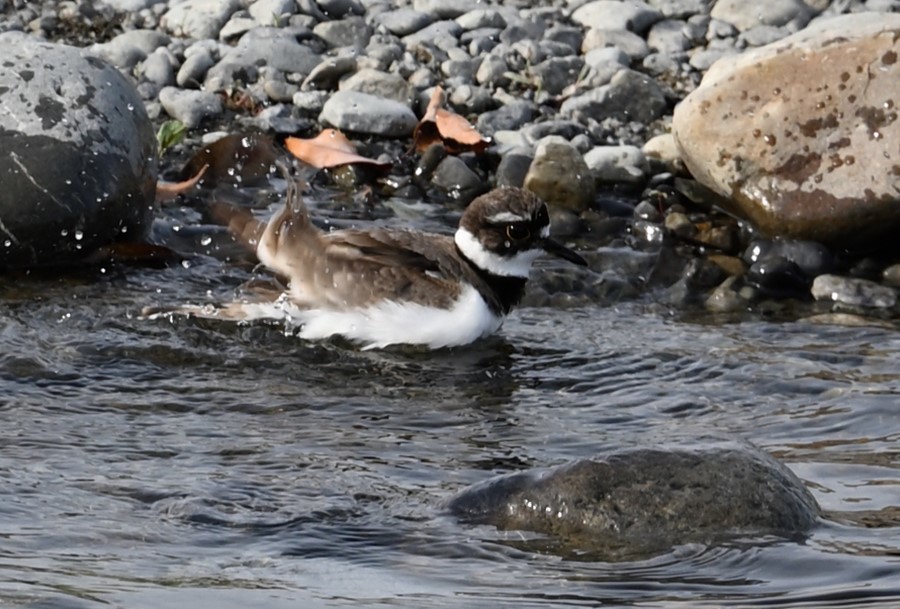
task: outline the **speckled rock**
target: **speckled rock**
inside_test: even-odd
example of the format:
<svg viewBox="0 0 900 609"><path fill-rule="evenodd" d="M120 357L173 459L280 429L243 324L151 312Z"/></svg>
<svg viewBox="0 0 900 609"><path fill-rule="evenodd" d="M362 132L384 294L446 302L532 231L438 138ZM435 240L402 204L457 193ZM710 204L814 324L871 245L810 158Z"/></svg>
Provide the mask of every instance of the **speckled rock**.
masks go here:
<svg viewBox="0 0 900 609"><path fill-rule="evenodd" d="M488 481L457 494L447 505L450 512L468 524L489 524L504 530L527 530L557 537L566 547L609 555L652 554L668 550L673 545L692 542L711 543L732 538L773 534L791 537L804 534L816 524L819 506L801 481L786 467L762 451L744 442L704 439L692 444L621 450L550 469L516 473Z"/></svg>
<svg viewBox="0 0 900 609"><path fill-rule="evenodd" d="M153 217L157 171L156 140L144 107L135 90L117 70L101 60L72 47L41 42L14 32L0 35L0 170L0 268L36 264L70 262L116 240L143 238Z"/></svg>
<svg viewBox="0 0 900 609"><path fill-rule="evenodd" d="M900 15L863 13L824 20L780 42L716 64L705 76L701 86L677 107L672 127L687 167L699 182L733 201L733 211L750 219L766 233L820 241L832 245L872 244L872 238L893 237L900 226L900 207L897 203L900 166L897 83L900 79Z"/></svg>
<svg viewBox="0 0 900 609"><path fill-rule="evenodd" d="M596 190L593 175L578 150L563 138L553 136L541 141L536 149L534 158L524 179L524 187L544 199L551 207L568 209L577 213L587 208L593 202Z"/></svg>

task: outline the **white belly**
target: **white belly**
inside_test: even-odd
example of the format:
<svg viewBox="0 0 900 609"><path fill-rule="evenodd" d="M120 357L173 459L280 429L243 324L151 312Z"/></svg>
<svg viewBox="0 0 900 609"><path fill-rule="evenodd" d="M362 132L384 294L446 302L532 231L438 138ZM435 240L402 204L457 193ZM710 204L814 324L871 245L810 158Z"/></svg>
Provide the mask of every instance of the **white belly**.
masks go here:
<svg viewBox="0 0 900 609"><path fill-rule="evenodd" d="M466 285L453 306L448 309L431 308L419 304L387 301L362 309L343 311L324 309L292 310L291 316L303 324L299 335L306 339L320 339L335 335L339 335L362 344L364 349L380 348L394 344L410 344L438 348L468 344L499 329L503 318L493 313L475 288Z"/></svg>

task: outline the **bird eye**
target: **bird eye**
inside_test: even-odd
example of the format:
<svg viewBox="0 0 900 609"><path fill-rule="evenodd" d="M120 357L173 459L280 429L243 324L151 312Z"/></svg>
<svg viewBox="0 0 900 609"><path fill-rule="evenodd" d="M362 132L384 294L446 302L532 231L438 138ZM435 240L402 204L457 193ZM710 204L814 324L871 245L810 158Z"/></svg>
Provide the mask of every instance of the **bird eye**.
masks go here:
<svg viewBox="0 0 900 609"><path fill-rule="evenodd" d="M506 236L513 241L520 241L528 238L531 234L528 226L520 223L515 223L506 225Z"/></svg>

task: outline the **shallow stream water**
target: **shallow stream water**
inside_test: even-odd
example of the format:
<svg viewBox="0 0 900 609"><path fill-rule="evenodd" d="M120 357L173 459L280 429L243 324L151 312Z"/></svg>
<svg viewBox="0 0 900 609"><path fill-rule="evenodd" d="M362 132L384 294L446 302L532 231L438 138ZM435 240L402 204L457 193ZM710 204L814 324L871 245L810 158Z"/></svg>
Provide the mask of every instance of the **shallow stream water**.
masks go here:
<svg viewBox="0 0 900 609"><path fill-rule="evenodd" d="M298 607L407 607L730 606L811 607L900 606L900 333L877 327L839 327L753 318L725 324L693 319L638 302L574 308L523 308L512 315L499 336L462 349L428 352L409 350L362 352L340 342L304 343L275 325L239 326L224 322L138 319L142 306L226 299L251 273L245 268L201 256L185 268L113 268L69 275L5 279L0 289L0 606L45 608ZM807 483L827 516L803 541L760 539L713 547L690 544L655 557L610 563L585 554L557 555L521 534L459 524L440 510L440 503L465 486L507 472L596 455L614 447L655 444L669 437L712 433L746 438L780 458Z"/></svg>

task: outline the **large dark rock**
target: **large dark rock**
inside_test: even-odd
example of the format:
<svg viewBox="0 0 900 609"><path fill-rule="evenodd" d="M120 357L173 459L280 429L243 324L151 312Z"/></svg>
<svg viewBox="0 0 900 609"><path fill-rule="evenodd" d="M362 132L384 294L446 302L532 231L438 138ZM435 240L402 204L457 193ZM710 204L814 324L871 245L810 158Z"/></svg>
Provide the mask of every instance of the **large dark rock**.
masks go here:
<svg viewBox="0 0 900 609"><path fill-rule="evenodd" d="M552 536L569 548L603 554L609 557L643 555L665 551L674 545L693 542L710 543L751 536L774 535L793 537L808 531L817 520L818 507L812 495L792 472L763 451L743 442L704 439L695 444L623 450L545 470L521 472L496 478L463 491L447 504L450 512L466 523L489 524L501 529L531 531Z"/></svg>
<svg viewBox="0 0 900 609"><path fill-rule="evenodd" d="M0 34L0 161L0 269L21 266L70 262L116 240L141 238L146 234L153 216L157 166L156 141L143 104L132 86L118 71L101 60L83 53L77 48L35 40L18 33Z"/></svg>

